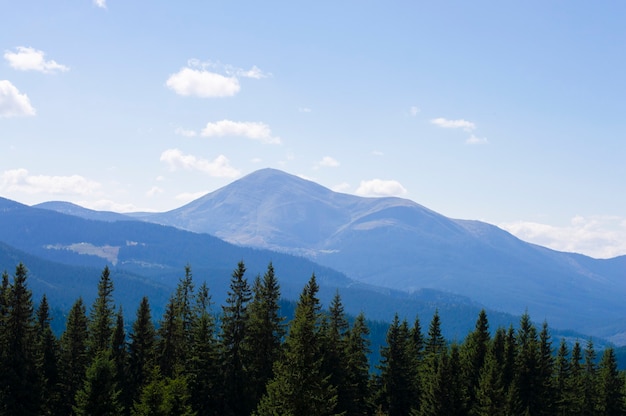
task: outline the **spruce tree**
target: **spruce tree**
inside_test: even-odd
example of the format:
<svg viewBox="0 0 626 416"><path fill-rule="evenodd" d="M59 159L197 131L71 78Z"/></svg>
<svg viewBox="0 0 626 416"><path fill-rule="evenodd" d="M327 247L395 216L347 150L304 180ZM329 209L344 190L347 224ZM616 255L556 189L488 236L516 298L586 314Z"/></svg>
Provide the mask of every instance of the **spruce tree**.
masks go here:
<svg viewBox="0 0 626 416"><path fill-rule="evenodd" d="M538 386L539 392L538 396L539 404L539 415L543 415L550 416L554 415L555 409L556 394L553 375L555 362L554 357L554 352L552 346L547 322L544 321L539 337L539 351L538 374Z"/></svg>
<svg viewBox="0 0 626 416"><path fill-rule="evenodd" d="M480 373L485 361L489 345L490 337L488 320L485 310L481 310L473 331L467 336L461 350L463 367L463 377L464 387L467 393L467 408L470 409L475 405L477 391L480 380Z"/></svg>
<svg viewBox="0 0 626 416"><path fill-rule="evenodd" d="M555 391L555 396L554 409L555 415L566 416L571 414L571 408L569 402L571 396L569 392L571 383L571 369L569 355L569 350L565 339L561 339L560 344L555 361L554 383Z"/></svg>
<svg viewBox="0 0 626 416"><path fill-rule="evenodd" d="M124 414L130 414L130 410L132 406L133 399L129 381L129 356L126 339L126 334L124 324L123 310L120 305L116 318L116 322L112 336L111 351L111 358L115 367L115 381L117 386L120 391L119 401L124 410Z"/></svg>
<svg viewBox="0 0 626 416"><path fill-rule="evenodd" d="M98 293L90 311L89 334L90 338L89 347L91 357L102 351L109 351L111 344L113 329L114 310L113 297L113 284L108 266L105 266L101 274L98 286Z"/></svg>
<svg viewBox="0 0 626 416"><path fill-rule="evenodd" d="M348 334L345 348L345 352L347 361L347 371L345 381L344 400L346 404L346 416L350 416L365 415L370 413L371 402L370 398L371 394L369 382L369 362L368 358L370 351L369 347L370 343L368 338L369 334L369 330L366 323L364 314L360 313L356 318Z"/></svg>
<svg viewBox="0 0 626 416"><path fill-rule="evenodd" d="M412 344L410 334L406 320L400 321L398 315L396 314L387 332L386 343L381 349L380 374L378 380L378 403L389 416L398 416L410 414L411 410L419 408L419 400L414 394L414 361Z"/></svg>
<svg viewBox="0 0 626 416"><path fill-rule="evenodd" d="M192 408L197 414L205 416L221 414L221 405L223 398L223 385L220 378L219 363L219 354L215 331L215 322L211 310L211 300L208 287L204 282L198 290L194 307L194 315L192 329L192 344L190 358L187 367L187 377L190 396L189 400Z"/></svg>
<svg viewBox="0 0 626 416"><path fill-rule="evenodd" d="M268 384L266 393L261 400L256 410L255 414L259 416L288 415L314 415L323 416L336 414L337 395L336 388L329 383L330 375L323 372L323 359L320 349L321 342L320 325L320 304L317 295L319 289L314 274L303 290L296 307L295 316L291 322L284 346L284 354L274 367L274 377Z"/></svg>
<svg viewBox="0 0 626 416"><path fill-rule="evenodd" d="M507 391L504 380L505 353L506 333L503 328L498 328L495 333L493 338L489 345L485 360L479 375L479 382L473 404L468 410L469 415L481 416L502 415L506 414L507 408Z"/></svg>
<svg viewBox="0 0 626 416"><path fill-rule="evenodd" d="M262 279L258 275L255 279L252 289L253 297L248 306L249 316L249 323L245 338L245 346L246 354L250 357L247 374L251 401L255 406L265 393L267 382L273 378L273 366L280 356L282 340L285 334L284 318L280 314L280 288L272 263L268 264L267 270Z"/></svg>
<svg viewBox="0 0 626 416"><path fill-rule="evenodd" d="M425 349L425 353L428 358L442 353L446 348L446 343L445 339L442 334L441 326L441 322L438 310L435 310L431 321L429 326Z"/></svg>
<svg viewBox="0 0 626 416"><path fill-rule="evenodd" d="M529 316L526 312L520 319L520 327L518 331L517 342L518 342L515 366L516 372L515 385L519 393L520 404L522 412L534 415L540 414L541 404L541 379L539 371L540 361L540 351L536 328L532 323Z"/></svg>
<svg viewBox="0 0 626 416"><path fill-rule="evenodd" d="M598 390L597 379L596 354L592 339L588 339L584 352L584 362L583 385L583 399L582 408L583 414L594 414L595 410L598 406Z"/></svg>
<svg viewBox="0 0 626 416"><path fill-rule="evenodd" d="M246 375L245 371L250 357L246 354L245 339L248 327L248 304L251 299L251 290L245 276L246 267L241 260L232 274L230 288L226 301L226 305L222 307L221 338L221 350L225 385L224 410L224 415L248 415L251 406L249 393L246 388Z"/></svg>
<svg viewBox="0 0 626 416"><path fill-rule="evenodd" d="M88 320L86 314L86 309L81 297L73 305L69 312L66 322L66 327L61 337L60 342L61 347L60 356L60 360L61 396L63 397L62 406L62 411L58 414L68 415L72 413L72 408L75 404L75 397L77 392L82 385L85 377L87 367L90 361L87 351L88 345Z"/></svg>
<svg viewBox="0 0 626 416"><path fill-rule="evenodd" d="M155 363L155 330L151 315L151 311L148 298L144 296L141 301L136 314L136 318L132 326L132 331L129 336L130 340L129 347L129 355L128 393L133 399L138 397L141 390L147 382Z"/></svg>
<svg viewBox="0 0 626 416"><path fill-rule="evenodd" d="M617 361L613 348L608 347L603 352L598 371L598 410L599 414L610 416L624 415L626 411L624 400L624 379L620 375L618 370Z"/></svg>
<svg viewBox="0 0 626 416"><path fill-rule="evenodd" d="M115 381L115 364L111 358L109 351L100 351L96 355L90 366L88 367L84 384L82 388L77 392L75 400L74 413L78 416L119 416L124 411L119 401L119 395L120 393Z"/></svg>
<svg viewBox="0 0 626 416"><path fill-rule="evenodd" d="M4 372L1 376L1 398L0 408L8 415L39 415L40 384L36 366L36 339L34 311L31 292L27 285L28 271L23 264L19 263L14 274L12 283L8 289L6 305L7 309L6 317L4 350L2 352L2 367Z"/></svg>
<svg viewBox="0 0 626 416"><path fill-rule="evenodd" d="M41 404L40 415L56 415L61 411L60 407L61 397L59 387L60 383L59 370L58 364L59 360L58 354L59 350L58 342L52 331L50 324L51 318L49 314L49 307L46 296L43 296L36 314L37 318L36 335L36 362L41 384Z"/></svg>

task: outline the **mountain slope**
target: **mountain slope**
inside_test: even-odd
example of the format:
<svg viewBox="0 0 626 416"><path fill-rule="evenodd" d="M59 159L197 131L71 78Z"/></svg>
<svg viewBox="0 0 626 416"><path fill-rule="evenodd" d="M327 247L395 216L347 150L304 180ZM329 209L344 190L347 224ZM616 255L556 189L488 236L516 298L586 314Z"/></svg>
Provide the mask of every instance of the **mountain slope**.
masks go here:
<svg viewBox="0 0 626 416"><path fill-rule="evenodd" d="M626 270L623 259L599 260L575 254L558 252L524 242L496 227L482 222L450 219L409 200L397 198L365 198L337 193L312 182L272 169L264 169L249 175L178 209L158 214L137 214L137 218L199 232L208 233L238 244L300 254L344 273L349 277L364 283L407 291L428 288L447 291L469 297L487 306L518 315L525 310L538 319L546 318L554 326L580 329L598 336L619 336L626 328L626 308L623 301L626 291Z"/></svg>

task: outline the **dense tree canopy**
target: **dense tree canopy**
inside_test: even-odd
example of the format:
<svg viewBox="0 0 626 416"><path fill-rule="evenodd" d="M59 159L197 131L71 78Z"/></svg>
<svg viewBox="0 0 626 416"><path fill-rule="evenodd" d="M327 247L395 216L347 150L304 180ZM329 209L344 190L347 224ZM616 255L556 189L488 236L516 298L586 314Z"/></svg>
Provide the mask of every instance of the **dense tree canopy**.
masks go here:
<svg viewBox="0 0 626 416"><path fill-rule="evenodd" d="M219 314L214 313L207 283L196 288L188 265L157 326L154 322L148 297L142 299L133 322L126 326L121 307L114 308L112 272L105 266L98 284L98 295L88 314L81 298L67 312L65 330L58 339L50 328L50 306L45 295L36 307L27 284L28 270L20 263L12 277L4 271L0 287L0 415L9 415L339 415L626 415L625 375L618 370L616 354L611 347L597 353L591 340L569 342L563 338L555 348L546 322L539 331L526 312L516 327L490 329L485 310L478 315L475 328L462 342L449 343L442 335L440 314L434 314L424 335L418 316L412 325L397 315L389 325L376 367L369 362L370 348L368 323L363 313L354 318L345 314L339 292L325 310L318 297L319 287L314 274L304 287L289 323L280 311L280 286L271 262L264 276L256 276L251 287L245 275L246 269L242 260L233 271L228 297Z"/></svg>

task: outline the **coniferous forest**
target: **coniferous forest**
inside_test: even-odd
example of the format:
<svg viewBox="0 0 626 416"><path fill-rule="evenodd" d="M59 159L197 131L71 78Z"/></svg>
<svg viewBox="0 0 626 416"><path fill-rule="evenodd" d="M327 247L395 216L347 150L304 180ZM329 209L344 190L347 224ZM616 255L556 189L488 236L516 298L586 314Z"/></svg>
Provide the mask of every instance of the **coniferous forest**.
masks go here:
<svg viewBox="0 0 626 416"><path fill-rule="evenodd" d="M486 313L480 312L474 329L459 343L444 339L439 316L436 312L425 329L417 316L412 323L397 316L389 326L379 362L371 371L368 323L363 314L348 320L338 293L325 310L317 297L319 289L314 274L303 288L290 322L281 315L279 282L270 263L265 274L248 281L243 261L233 271L226 303L219 308L212 304L209 286L194 284L191 267L187 266L161 317L152 317L149 299L144 297L137 307L134 321L126 325L122 308L115 305L113 279L105 266L98 284L98 295L91 306L77 299L67 315L64 332L56 337L51 328L50 306L45 296L36 302L27 286L28 270L20 263L12 276L3 272L0 290L0 414L5 415L317 415L626 415L624 374L618 371L614 349L606 348L598 361L591 339L583 344L552 340L546 322L538 329L524 313L517 327L490 329Z"/></svg>

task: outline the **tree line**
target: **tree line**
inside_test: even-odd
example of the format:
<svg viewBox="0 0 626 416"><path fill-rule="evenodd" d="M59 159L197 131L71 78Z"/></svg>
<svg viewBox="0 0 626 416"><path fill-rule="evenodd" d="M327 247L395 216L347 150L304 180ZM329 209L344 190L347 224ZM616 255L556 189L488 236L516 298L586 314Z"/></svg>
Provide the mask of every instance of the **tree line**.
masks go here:
<svg viewBox="0 0 626 416"><path fill-rule="evenodd" d="M161 320L153 320L148 297L142 299L127 333L122 307L115 307L110 270L106 266L99 279L97 296L89 310L80 297L67 314L65 329L58 338L50 327L49 305L44 294L36 309L27 283L28 271L20 262L12 277L4 271L0 288L0 415L229 415L347 415L625 415L625 375L618 370L613 348L604 349L599 363L591 339L583 346L576 341L571 348L563 339L555 349L546 322L538 329L524 313L517 328L499 328L491 332L485 311L480 312L475 327L462 342L449 342L443 337L438 312L434 314L425 333L417 316L411 325L397 316L390 324L375 372L370 370L368 328L363 312L349 322L338 292L326 310L322 309L315 275L305 284L289 323L280 313L280 287L271 262L263 276L256 276L250 285L243 261L232 272L228 295L218 314L214 311L208 285L194 286L191 268L187 266L168 302Z"/></svg>

